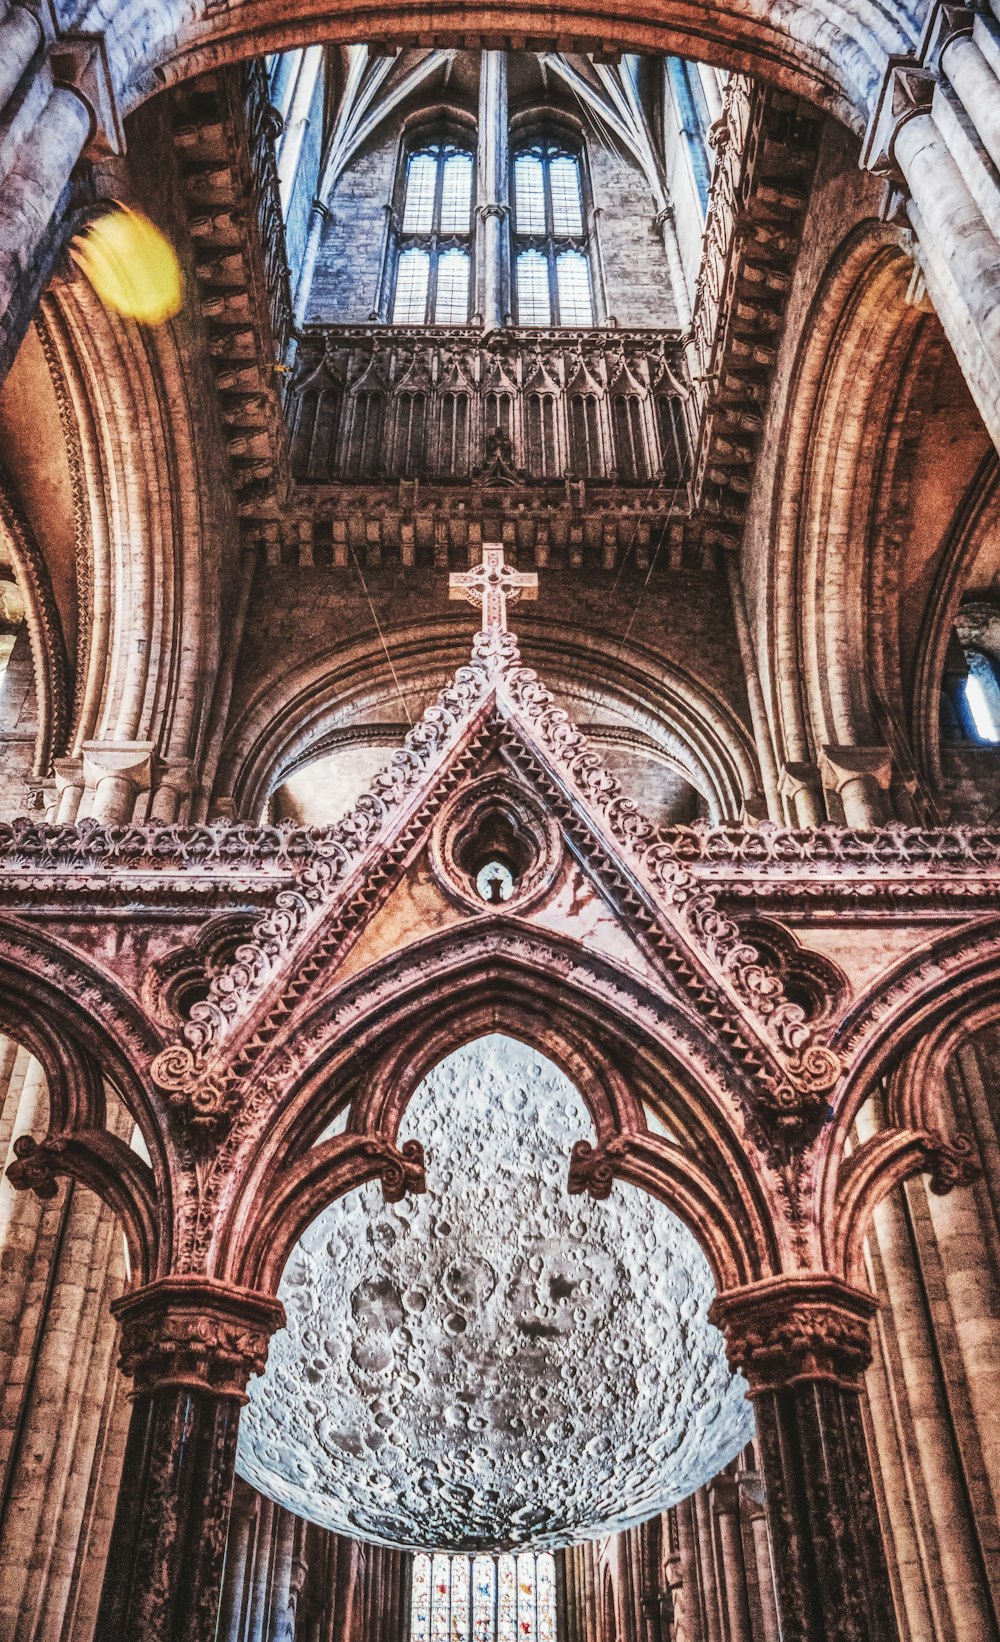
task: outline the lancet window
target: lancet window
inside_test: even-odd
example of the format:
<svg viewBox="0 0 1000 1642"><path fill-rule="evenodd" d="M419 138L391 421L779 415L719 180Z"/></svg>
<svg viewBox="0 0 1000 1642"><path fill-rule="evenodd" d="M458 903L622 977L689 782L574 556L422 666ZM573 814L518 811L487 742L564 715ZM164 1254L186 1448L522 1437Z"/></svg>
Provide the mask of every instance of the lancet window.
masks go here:
<svg viewBox="0 0 1000 1642"><path fill-rule="evenodd" d="M978 600L962 606L947 649L942 682L941 711L941 731L944 740L976 742L989 746L1000 745L1000 607Z"/></svg>
<svg viewBox="0 0 1000 1642"><path fill-rule="evenodd" d="M588 327L595 323L582 168L579 155L556 140L542 138L515 153L513 164L513 218L516 319L520 325Z"/></svg>
<svg viewBox="0 0 1000 1642"><path fill-rule="evenodd" d="M469 317L472 221L473 153L448 141L426 143L407 154L401 213L398 220L392 322L401 325L437 324L442 325L467 324Z"/></svg>
<svg viewBox="0 0 1000 1642"><path fill-rule="evenodd" d="M410 1642L556 1642L555 1565L551 1553L524 1552L517 1554L467 1556L418 1553L413 1557Z"/></svg>
<svg viewBox="0 0 1000 1642"><path fill-rule="evenodd" d="M1000 685L992 659L981 650L969 648L965 652L967 670L963 688L967 713L977 740L988 743L1000 743Z"/></svg>

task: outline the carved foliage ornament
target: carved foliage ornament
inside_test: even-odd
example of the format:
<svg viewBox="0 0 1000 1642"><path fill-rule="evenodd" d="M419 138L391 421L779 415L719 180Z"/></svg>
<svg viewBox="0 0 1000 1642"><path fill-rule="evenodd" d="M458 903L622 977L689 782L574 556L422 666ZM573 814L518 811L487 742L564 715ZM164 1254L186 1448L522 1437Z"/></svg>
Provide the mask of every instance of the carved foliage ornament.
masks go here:
<svg viewBox="0 0 1000 1642"><path fill-rule="evenodd" d="M120 1368L133 1379L136 1394L168 1388L187 1388L245 1401L249 1376L263 1372L271 1335L285 1323L284 1309L280 1302L252 1291L230 1288L206 1279L173 1278L160 1280L111 1303L121 1325Z"/></svg>
<svg viewBox="0 0 1000 1642"><path fill-rule="evenodd" d="M858 1389L872 1357L870 1325L879 1305L874 1296L832 1277L803 1276L770 1280L716 1296L709 1317L724 1333L730 1366L746 1375L752 1395L784 1389L804 1381L825 1380L851 1390Z"/></svg>

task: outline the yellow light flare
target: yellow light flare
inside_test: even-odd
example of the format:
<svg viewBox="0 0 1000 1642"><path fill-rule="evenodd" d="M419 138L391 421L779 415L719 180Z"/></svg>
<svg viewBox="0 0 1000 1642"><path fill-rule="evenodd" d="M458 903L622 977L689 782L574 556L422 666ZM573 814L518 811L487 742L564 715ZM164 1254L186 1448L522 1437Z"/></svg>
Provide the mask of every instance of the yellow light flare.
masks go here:
<svg viewBox="0 0 1000 1642"><path fill-rule="evenodd" d="M113 208L93 220L72 242L71 255L105 305L127 318L153 326L164 323L180 310L184 297L184 281L177 255L167 239L146 216L116 202Z"/></svg>

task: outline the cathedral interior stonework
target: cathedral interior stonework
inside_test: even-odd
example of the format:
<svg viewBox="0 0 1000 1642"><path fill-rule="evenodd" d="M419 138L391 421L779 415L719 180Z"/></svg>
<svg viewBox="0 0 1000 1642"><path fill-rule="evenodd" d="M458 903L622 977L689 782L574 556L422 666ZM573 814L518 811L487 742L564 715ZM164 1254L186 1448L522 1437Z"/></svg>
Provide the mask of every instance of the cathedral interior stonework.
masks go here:
<svg viewBox="0 0 1000 1642"><path fill-rule="evenodd" d="M1000 1642L1000 3L933 0L612 0L610 6L279 0L0 0L0 1642Z"/></svg>

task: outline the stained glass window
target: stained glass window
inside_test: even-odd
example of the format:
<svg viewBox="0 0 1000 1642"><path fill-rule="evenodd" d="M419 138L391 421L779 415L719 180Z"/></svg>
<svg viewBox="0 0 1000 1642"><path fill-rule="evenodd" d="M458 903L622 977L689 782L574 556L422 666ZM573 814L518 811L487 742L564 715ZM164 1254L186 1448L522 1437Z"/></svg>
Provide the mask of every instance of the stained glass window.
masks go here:
<svg viewBox="0 0 1000 1642"><path fill-rule="evenodd" d="M395 286L391 311L393 324L467 324L469 318L473 169L473 154L441 141L409 154L406 163L401 210L395 235Z"/></svg>
<svg viewBox="0 0 1000 1642"><path fill-rule="evenodd" d="M503 1554L498 1560L498 1577L497 1632L498 1642L515 1642L517 1621L516 1586L516 1570L513 1556Z"/></svg>
<svg viewBox="0 0 1000 1642"><path fill-rule="evenodd" d="M968 670L964 687L966 705L978 740L987 743L1000 743L1000 686L995 672L988 657L981 651L969 648L965 652Z"/></svg>
<svg viewBox="0 0 1000 1642"><path fill-rule="evenodd" d="M556 1642L555 1565L551 1553L521 1552L516 1558L509 1554L474 1557L418 1554L413 1559L410 1642Z"/></svg>
<svg viewBox="0 0 1000 1642"><path fill-rule="evenodd" d="M560 253L556 260L557 287L560 321L565 325L588 327L593 323L589 265L586 255L582 251L570 250Z"/></svg>
<svg viewBox="0 0 1000 1642"><path fill-rule="evenodd" d="M431 1642L448 1642L450 1631L451 1588L451 1567L450 1560L446 1555L436 1554L432 1560L431 1629Z"/></svg>
<svg viewBox="0 0 1000 1642"><path fill-rule="evenodd" d="M536 1642L535 1573L535 1557L529 1553L523 1553L517 1557L517 1624L518 1642Z"/></svg>
<svg viewBox="0 0 1000 1642"><path fill-rule="evenodd" d="M515 288L518 324L588 327L594 324L593 302L580 156L545 138L514 156L514 188Z"/></svg>
<svg viewBox="0 0 1000 1642"><path fill-rule="evenodd" d="M473 1642L492 1642L495 1632L496 1569L493 1557L477 1556L473 1563ZM419 1642L415 1636L412 1642Z"/></svg>
<svg viewBox="0 0 1000 1642"><path fill-rule="evenodd" d="M551 1553L546 1552L538 1555L536 1565L537 1642L555 1642L556 1621L555 1564Z"/></svg>
<svg viewBox="0 0 1000 1642"><path fill-rule="evenodd" d="M541 251L532 249L519 253L516 261L519 324L528 325L546 326L552 323L548 262Z"/></svg>
<svg viewBox="0 0 1000 1642"><path fill-rule="evenodd" d="M435 323L440 324L465 324L468 319L469 293L469 256L467 251L453 248L443 252L439 259L435 308Z"/></svg>
<svg viewBox="0 0 1000 1642"><path fill-rule="evenodd" d="M422 324L426 321L427 301L430 272L430 258L427 251L415 248L404 251L399 257L393 315L393 324Z"/></svg>
<svg viewBox="0 0 1000 1642"><path fill-rule="evenodd" d="M412 1573L411 1621L411 1642L429 1642L431 1559L425 1553L414 1555Z"/></svg>

